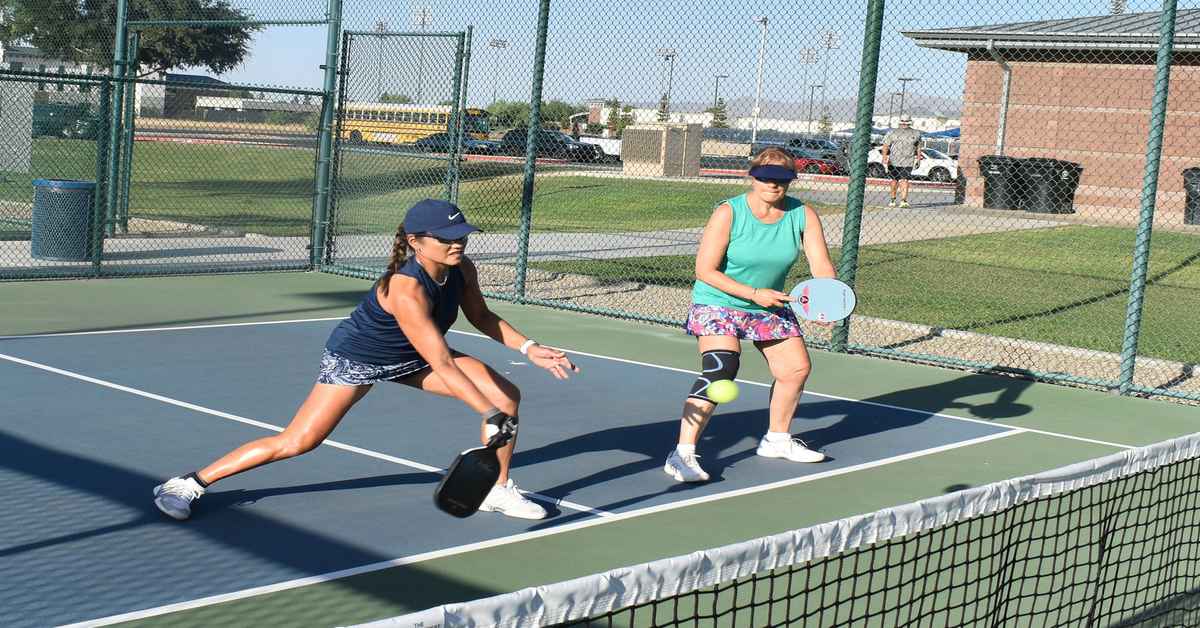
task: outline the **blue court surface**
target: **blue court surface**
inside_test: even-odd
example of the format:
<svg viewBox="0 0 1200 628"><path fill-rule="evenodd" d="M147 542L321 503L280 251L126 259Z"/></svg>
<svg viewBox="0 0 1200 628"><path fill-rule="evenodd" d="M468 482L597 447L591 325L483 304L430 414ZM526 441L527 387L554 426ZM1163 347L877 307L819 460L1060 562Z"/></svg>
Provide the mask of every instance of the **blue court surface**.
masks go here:
<svg viewBox="0 0 1200 628"><path fill-rule="evenodd" d="M459 450L475 445L479 420L463 404L395 385L378 385L348 416L326 444L311 453L231 478L213 487L186 524L167 519L152 506L151 489L164 478L196 469L236 446L285 425L311 385L324 341L336 320L3 339L0 343L0 375L6 383L6 417L0 431L0 482L7 504L0 511L0 623L9 626L40 626L94 620L457 547L574 522L815 479L1014 434L1008 426L808 393L798 408L792 432L830 456L826 463L806 465L760 458L753 453L766 424L767 387L746 382L738 400L720 407L698 449L714 481L699 485L679 485L661 467L677 436L682 400L695 376L680 370L598 356L574 355L583 374L561 383L489 339L454 331L448 336L452 346L492 364L523 389L522 427L513 477L554 512L550 520L529 522L485 512L461 521L437 512L430 497L441 470Z"/></svg>

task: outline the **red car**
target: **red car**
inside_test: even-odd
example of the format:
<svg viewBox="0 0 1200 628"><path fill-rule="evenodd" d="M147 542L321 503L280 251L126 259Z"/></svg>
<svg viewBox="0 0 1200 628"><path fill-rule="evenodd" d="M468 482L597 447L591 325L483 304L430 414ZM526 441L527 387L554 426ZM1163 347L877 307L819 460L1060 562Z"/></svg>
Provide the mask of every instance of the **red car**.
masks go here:
<svg viewBox="0 0 1200 628"><path fill-rule="evenodd" d="M844 173L840 165L832 161L810 157L800 156L795 156L795 165L797 172L813 174L839 175Z"/></svg>

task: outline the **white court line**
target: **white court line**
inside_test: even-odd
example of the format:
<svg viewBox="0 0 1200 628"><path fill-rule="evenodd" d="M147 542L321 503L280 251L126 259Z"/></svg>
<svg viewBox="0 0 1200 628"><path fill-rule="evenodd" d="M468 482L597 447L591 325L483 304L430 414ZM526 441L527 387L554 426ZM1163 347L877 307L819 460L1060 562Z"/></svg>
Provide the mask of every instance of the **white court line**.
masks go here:
<svg viewBox="0 0 1200 628"><path fill-rule="evenodd" d="M95 378L43 364L0 353L0 359L90 383L194 411L218 417L275 432L282 432L284 428L275 425L220 411L134 388ZM431 473L444 474L445 469L335 441L327 438L322 444L335 448ZM529 491L521 491L527 494L566 508L603 517L611 517L612 513L587 506Z"/></svg>
<svg viewBox="0 0 1200 628"><path fill-rule="evenodd" d="M236 323L214 324L168 327L157 327L121 330L105 330L82 332L72 332L17 336L0 336L0 340L8 339L39 338L62 336L97 335L123 333L150 332L281 324L319 322L341 320L347 317L327 317L325 318L297 319L282 321L255 321ZM806 390L806 394L832 399L953 420L992 426L1014 427L1008 424L946 414L834 395ZM563 348L564 351L588 357L694 375L695 371L611 356ZM1134 446L1051 431L1023 427L1022 430L1030 433L1124 449L1133 449ZM487 339L487 335L451 329L450 333ZM737 382L769 388L769 384L739 378Z"/></svg>
<svg viewBox="0 0 1200 628"><path fill-rule="evenodd" d="M591 519L440 550L398 558L348 569L173 604L70 624L67 628L107 625L146 618L330 581L382 570L520 542L702 504L806 483L856 472L1013 436L1023 432L1019 427L980 437L866 462L842 468L760 485L638 509L604 518Z"/></svg>

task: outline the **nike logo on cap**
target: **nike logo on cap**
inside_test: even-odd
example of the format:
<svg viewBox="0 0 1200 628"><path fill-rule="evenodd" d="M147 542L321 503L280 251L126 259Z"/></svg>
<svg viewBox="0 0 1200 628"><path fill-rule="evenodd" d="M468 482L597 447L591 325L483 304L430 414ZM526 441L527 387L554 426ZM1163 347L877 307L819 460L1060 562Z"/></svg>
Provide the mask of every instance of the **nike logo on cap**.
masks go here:
<svg viewBox="0 0 1200 628"><path fill-rule="evenodd" d="M448 217L449 220L453 220L461 215L461 211L456 213L449 216Z"/></svg>

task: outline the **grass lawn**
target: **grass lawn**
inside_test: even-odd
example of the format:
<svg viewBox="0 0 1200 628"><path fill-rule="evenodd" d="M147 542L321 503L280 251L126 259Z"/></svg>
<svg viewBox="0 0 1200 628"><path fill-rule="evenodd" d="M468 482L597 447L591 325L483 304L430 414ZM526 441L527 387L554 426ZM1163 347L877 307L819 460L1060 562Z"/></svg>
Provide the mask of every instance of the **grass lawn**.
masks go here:
<svg viewBox="0 0 1200 628"><path fill-rule="evenodd" d="M860 296L859 314L1111 352L1120 352L1128 293L1133 231L1127 229L1069 226L1050 229L989 234L864 247L860 252L856 289ZM1139 354L1196 364L1200 357L1200 237L1168 232L1155 233ZM607 260L536 262L532 266L547 270L590 275L615 281L630 280L659 285L688 286L693 278L691 255ZM809 274L802 261L788 280L788 286ZM831 251L836 260L841 251Z"/></svg>
<svg viewBox="0 0 1200 628"><path fill-rule="evenodd" d="M311 149L282 149L274 147L158 142L139 142L135 145L129 216L195 224L272 235L306 235L310 230L315 152ZM533 211L535 230L550 231L610 232L673 229L702 226L715 203L741 192L737 185L558 175L537 178ZM368 149L344 152L339 167L335 218L337 234L391 233L405 209L418 199L444 194L445 162L437 157ZM463 165L459 200L474 221L490 231L514 231L519 224L522 183L522 164L466 161ZM95 180L95 142L39 138L33 143L33 175L0 173L0 199L29 203L32 177ZM841 211L837 207L819 206L820 211ZM538 171L547 172L563 167L543 166Z"/></svg>

